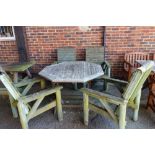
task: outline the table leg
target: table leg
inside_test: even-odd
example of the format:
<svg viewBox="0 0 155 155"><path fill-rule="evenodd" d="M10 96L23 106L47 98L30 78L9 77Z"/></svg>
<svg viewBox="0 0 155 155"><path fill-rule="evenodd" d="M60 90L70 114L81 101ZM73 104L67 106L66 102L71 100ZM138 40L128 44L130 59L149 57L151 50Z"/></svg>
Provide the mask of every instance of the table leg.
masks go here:
<svg viewBox="0 0 155 155"><path fill-rule="evenodd" d="M27 68L26 72L28 76L28 77L32 78L32 75L28 69Z"/></svg>
<svg viewBox="0 0 155 155"><path fill-rule="evenodd" d="M18 72L14 72L13 74L14 78L13 76L14 83L18 83Z"/></svg>

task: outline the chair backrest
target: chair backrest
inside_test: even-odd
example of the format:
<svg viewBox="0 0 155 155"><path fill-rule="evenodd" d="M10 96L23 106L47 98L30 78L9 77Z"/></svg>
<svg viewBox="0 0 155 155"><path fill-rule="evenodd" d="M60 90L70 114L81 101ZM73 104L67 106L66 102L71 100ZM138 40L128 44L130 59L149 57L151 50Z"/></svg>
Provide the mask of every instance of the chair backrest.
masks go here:
<svg viewBox="0 0 155 155"><path fill-rule="evenodd" d="M59 62L70 61L76 61L76 50L74 48L68 47L63 47L65 48L61 48L57 49L57 58L58 64Z"/></svg>
<svg viewBox="0 0 155 155"><path fill-rule="evenodd" d="M153 60L155 60L155 53L153 53Z"/></svg>
<svg viewBox="0 0 155 155"><path fill-rule="evenodd" d="M124 99L133 101L137 95L138 92L142 87L145 81L148 77L151 72L152 68L154 64L154 62L152 61L148 61L150 62L147 62L142 66L139 68L137 68L135 72L134 71L129 81L128 85L127 85L125 90L123 94L123 97Z"/></svg>
<svg viewBox="0 0 155 155"><path fill-rule="evenodd" d="M12 81L5 71L3 70L1 66L0 67L0 80L1 80L3 84L6 88L8 91L12 96L15 100L18 100L21 95L17 88L15 87Z"/></svg>
<svg viewBox="0 0 155 155"><path fill-rule="evenodd" d="M86 61L94 63L99 63L99 64L103 62L104 62L105 58L104 57L104 47L88 47L90 48L86 48Z"/></svg>
<svg viewBox="0 0 155 155"><path fill-rule="evenodd" d="M126 53L124 59L124 60L128 62L135 68L137 68L141 66L135 61L138 60L149 60L150 56L150 54L148 53L137 52L134 52L130 53ZM128 65L125 64L124 67L125 70L128 70Z"/></svg>

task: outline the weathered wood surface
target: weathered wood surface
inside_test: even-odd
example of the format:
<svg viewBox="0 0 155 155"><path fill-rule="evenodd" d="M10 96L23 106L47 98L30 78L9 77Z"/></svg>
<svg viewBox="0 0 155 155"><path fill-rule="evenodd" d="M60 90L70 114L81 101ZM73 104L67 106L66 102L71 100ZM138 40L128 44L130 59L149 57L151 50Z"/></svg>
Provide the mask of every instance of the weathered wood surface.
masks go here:
<svg viewBox="0 0 155 155"><path fill-rule="evenodd" d="M63 47L65 48L61 48L57 49L57 57L58 63L60 63L66 61L76 61L76 50L74 48L68 47Z"/></svg>
<svg viewBox="0 0 155 155"><path fill-rule="evenodd" d="M84 83L101 76L105 74L104 73L102 69L101 65L96 64L83 61L72 61L68 62L64 62L57 64L51 65L44 68L39 74L40 75L49 80L53 82L70 82Z"/></svg>
<svg viewBox="0 0 155 155"><path fill-rule="evenodd" d="M104 55L104 47L88 47L90 48L86 48L86 61L96 63L102 64L101 63L105 60Z"/></svg>
<svg viewBox="0 0 155 155"><path fill-rule="evenodd" d="M88 62L97 63L95 64L100 64L102 68L103 72L104 70L104 75L106 75L110 77L111 72L111 68L109 63L106 61L105 60L105 54L104 47L102 46L100 47L90 47L86 48L86 61ZM107 89L107 85L105 80L104 82L104 86L103 86L104 88L102 89L106 90ZM100 78L100 77L96 79L93 81L98 80L99 82Z"/></svg>
<svg viewBox="0 0 155 155"><path fill-rule="evenodd" d="M116 123L118 119L119 128L125 128L126 122L126 111L127 105L130 105L131 109L132 107L134 112L133 116L133 120L136 121L138 120L138 113L140 104L141 90L144 83L147 78L151 72L154 63L150 61L149 63L146 63L141 67L137 69L136 70L132 75L130 80L129 83L124 82L122 82L126 84L126 88L125 88L123 93L122 93L121 97L117 97L113 95L108 94L101 92L86 88L82 88L81 90L83 93L83 100L84 108L83 106L84 114L84 121L85 125L88 125L89 115L89 110L91 110L100 114L101 114L101 111L107 112L107 113ZM100 106L104 107L104 109L100 109L95 107L95 103L91 102L90 103L89 97L92 97L100 101ZM117 114L114 108L114 111L111 105L113 104L114 105L119 108L117 108L119 113ZM108 82L114 82L114 83L118 82L120 83L123 81L116 80L112 80Z"/></svg>
<svg viewBox="0 0 155 155"><path fill-rule="evenodd" d="M18 108L18 110L22 127L23 128L28 128L28 124L29 120L46 111L54 107L56 107L59 121L62 121L63 119L62 107L61 102L61 91L62 87L60 86L55 88L43 90L39 92L29 95L25 96L32 85L31 82L24 90L21 94L16 86L16 84L14 84L4 70L3 70L0 65L0 79L8 91L10 95L12 101L10 102L13 113L14 111L14 116L18 116L17 113L17 109L15 108ZM40 105L45 97L50 96L48 95L54 94L56 95L56 99L55 99L49 103L41 107L40 106ZM32 103L29 103L33 101L35 101L33 105L30 104ZM12 103L16 102L16 104L14 104Z"/></svg>
<svg viewBox="0 0 155 155"><path fill-rule="evenodd" d="M25 71L29 68L33 66L35 63L35 61L30 61L32 62L27 62L15 64L3 65L1 66L3 67L5 71L12 72L21 72Z"/></svg>
<svg viewBox="0 0 155 155"><path fill-rule="evenodd" d="M151 110L155 112L155 59L154 61L154 65L152 69L152 75L151 73L148 79L148 83L149 93L147 102L147 106L145 107L149 108L153 109ZM146 63L147 62L149 61L144 61L138 60L137 62L142 65ZM155 54L154 55L155 57Z"/></svg>
<svg viewBox="0 0 155 155"><path fill-rule="evenodd" d="M137 60L137 61L140 65L144 65L146 63L152 61L150 60ZM153 61L154 63L154 67L153 65L152 71L155 72L155 60Z"/></svg>
<svg viewBox="0 0 155 155"><path fill-rule="evenodd" d="M29 62L20 63L14 64L9 64L1 65L7 73L8 72L9 72L13 74L13 79L14 83L18 83L19 82L19 78L18 73L22 72L26 72L27 76L30 78L32 78L32 76L28 69L34 65L35 63L35 61L31 61Z"/></svg>
<svg viewBox="0 0 155 155"><path fill-rule="evenodd" d="M150 55L149 53L137 52L132 52L130 53L126 53L124 57L124 69L128 74L128 80L130 79L131 75L136 69L137 68L141 66L137 63L136 59L137 60L148 60L150 59Z"/></svg>

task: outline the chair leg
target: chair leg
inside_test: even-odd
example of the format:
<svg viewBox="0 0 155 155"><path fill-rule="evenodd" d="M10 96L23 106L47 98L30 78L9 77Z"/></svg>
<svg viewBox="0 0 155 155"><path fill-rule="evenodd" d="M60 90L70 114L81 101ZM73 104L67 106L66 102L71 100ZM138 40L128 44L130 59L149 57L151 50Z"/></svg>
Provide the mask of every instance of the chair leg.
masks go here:
<svg viewBox="0 0 155 155"><path fill-rule="evenodd" d="M149 94L147 102L147 104L146 108L148 109L150 107L153 111L154 113L155 111L155 97L151 94Z"/></svg>
<svg viewBox="0 0 155 155"><path fill-rule="evenodd" d="M61 121L63 120L62 105L61 102L61 94L60 90L57 90L56 93L56 105L58 117L58 120Z"/></svg>
<svg viewBox="0 0 155 155"><path fill-rule="evenodd" d="M108 90L108 84L106 80L104 80L103 86L103 90L106 91Z"/></svg>
<svg viewBox="0 0 155 155"><path fill-rule="evenodd" d="M19 113L21 125L23 129L28 129L29 127L28 128L28 123L27 118L25 112L23 108L23 103L22 102L18 102L17 105Z"/></svg>
<svg viewBox="0 0 155 155"><path fill-rule="evenodd" d="M125 129L126 123L126 104L122 105L120 105L119 112L119 128L121 129Z"/></svg>
<svg viewBox="0 0 155 155"><path fill-rule="evenodd" d="M84 101L83 105L84 115L84 123L87 127L88 126L89 120L89 103L88 99L89 101L88 95L84 93L83 96L84 94Z"/></svg>
<svg viewBox="0 0 155 155"><path fill-rule="evenodd" d="M128 81L129 81L132 73L131 70L133 68L130 67L128 71Z"/></svg>
<svg viewBox="0 0 155 155"><path fill-rule="evenodd" d="M136 121L138 120L138 115L140 103L141 93L141 89L140 89L135 99L136 110L135 108L134 111L133 120Z"/></svg>
<svg viewBox="0 0 155 155"><path fill-rule="evenodd" d="M40 82L41 86L41 89L44 89L46 85L44 78L43 80L42 78Z"/></svg>
<svg viewBox="0 0 155 155"><path fill-rule="evenodd" d="M18 116L17 108L13 105L14 100L15 101L9 93L9 98L12 112L14 118L17 118Z"/></svg>

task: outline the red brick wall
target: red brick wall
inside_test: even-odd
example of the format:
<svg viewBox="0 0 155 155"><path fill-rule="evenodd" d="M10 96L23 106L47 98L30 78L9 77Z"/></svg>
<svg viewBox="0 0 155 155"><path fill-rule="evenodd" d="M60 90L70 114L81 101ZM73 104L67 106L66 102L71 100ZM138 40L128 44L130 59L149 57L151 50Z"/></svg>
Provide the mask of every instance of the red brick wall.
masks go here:
<svg viewBox="0 0 155 155"><path fill-rule="evenodd" d="M89 46L101 46L103 41L103 27L90 27L89 31L81 30L78 26L68 27L70 26L54 27L36 27L30 26L26 28L26 38L28 49L28 55L30 59L34 59L38 62L34 69L37 72L44 66L49 64L56 60L56 49L60 47L70 46L77 49L77 60L84 60L85 52L85 48ZM144 52L148 52L155 53L155 27L118 27L114 26L112 27L106 26L106 58L110 63L112 67L112 75L122 77L123 73L123 65L124 53L137 51ZM15 41L0 41L0 63L9 63L18 62L18 50L17 52Z"/></svg>
<svg viewBox="0 0 155 155"><path fill-rule="evenodd" d="M124 53L131 52L148 52L155 53L155 27L131 27L127 26L129 27L106 27L106 51L107 58L111 64L112 66L112 72L114 76L117 76L122 77L123 73L123 67Z"/></svg>
<svg viewBox="0 0 155 155"><path fill-rule="evenodd" d="M35 69L35 71L37 66L37 71L44 66L50 64L55 61L57 60L56 55L56 49L62 47L68 46L76 48L77 54L77 60L83 60L85 55L84 51L86 47L91 46L102 46L103 31L103 27L90 27L90 30L86 31L85 30L81 30L78 26L68 27L70 26L63 26L59 27L26 27L26 32L27 42L29 54L30 59L34 58L37 62Z"/></svg>
<svg viewBox="0 0 155 155"><path fill-rule="evenodd" d="M13 63L18 62L19 60L18 53L15 41L0 41L0 64Z"/></svg>

